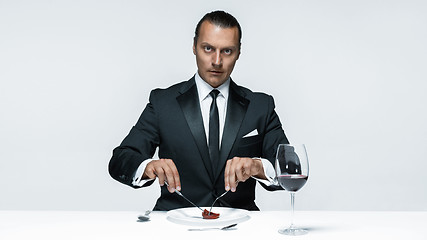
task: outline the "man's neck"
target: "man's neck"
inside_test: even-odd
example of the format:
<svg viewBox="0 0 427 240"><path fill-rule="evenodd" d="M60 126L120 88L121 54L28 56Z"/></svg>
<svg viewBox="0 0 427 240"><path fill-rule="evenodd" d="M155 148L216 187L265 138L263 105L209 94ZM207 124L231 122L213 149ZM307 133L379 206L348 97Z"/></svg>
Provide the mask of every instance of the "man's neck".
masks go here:
<svg viewBox="0 0 427 240"><path fill-rule="evenodd" d="M231 79L230 78L228 79L222 84L216 88L214 88L201 78L199 74L197 72L195 75L195 80L199 95L200 100L201 100L206 97L209 93L211 91L214 89L218 89L225 98L226 99L228 99L229 88Z"/></svg>

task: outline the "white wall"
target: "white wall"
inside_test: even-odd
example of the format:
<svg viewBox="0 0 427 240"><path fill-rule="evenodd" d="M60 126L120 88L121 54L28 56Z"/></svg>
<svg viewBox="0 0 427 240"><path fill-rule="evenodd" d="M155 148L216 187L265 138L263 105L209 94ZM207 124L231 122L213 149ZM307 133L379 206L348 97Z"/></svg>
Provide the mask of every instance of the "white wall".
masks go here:
<svg viewBox="0 0 427 240"><path fill-rule="evenodd" d="M310 0L252 1L110 1L14 1L0 0L0 210L142 210L151 208L159 192L156 185L144 189L134 190L111 179L106 168L113 148L119 144L136 121L147 102L150 90L190 78L197 69L191 49L195 25L207 11L223 9L233 14L243 26L242 53L232 76L235 81L256 91L273 94L285 130L291 142L306 142L311 163L311 175L307 184L297 195L297 210L427 210L426 170L427 166L427 116L425 104L427 100L427 27L427 5L425 1L408 0L382 1L375 0L323 1ZM259 188L257 202L263 210L290 209L287 192L267 192Z"/></svg>

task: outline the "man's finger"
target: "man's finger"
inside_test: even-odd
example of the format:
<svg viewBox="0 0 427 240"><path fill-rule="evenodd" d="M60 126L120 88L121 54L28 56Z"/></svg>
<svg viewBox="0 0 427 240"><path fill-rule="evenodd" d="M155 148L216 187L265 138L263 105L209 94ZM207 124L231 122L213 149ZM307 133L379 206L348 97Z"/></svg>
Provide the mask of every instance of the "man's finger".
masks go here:
<svg viewBox="0 0 427 240"><path fill-rule="evenodd" d="M175 189L179 191L181 190L181 187L179 174L175 164L174 164L173 160L169 159L166 159L165 161L167 165L167 170L166 175L170 185L173 189L170 189L174 191Z"/></svg>
<svg viewBox="0 0 427 240"><path fill-rule="evenodd" d="M146 169L143 175L143 177L150 179L154 179L158 176L155 173L154 168L152 168L147 165Z"/></svg>
<svg viewBox="0 0 427 240"><path fill-rule="evenodd" d="M229 182L230 182L229 179L229 174L231 162L231 160L227 160L226 165L224 172L224 176L225 190L228 191L231 189Z"/></svg>
<svg viewBox="0 0 427 240"><path fill-rule="evenodd" d="M240 181L244 182L246 180L245 178L245 174L244 176L245 172L244 165L242 162L243 161L239 161L236 165L235 167L236 179L237 177L236 181Z"/></svg>
<svg viewBox="0 0 427 240"><path fill-rule="evenodd" d="M238 179L243 182L247 180L247 179L253 175L252 168L252 167L254 163L252 159L248 159L244 161L242 165L242 179Z"/></svg>
<svg viewBox="0 0 427 240"><path fill-rule="evenodd" d="M180 184L178 172L175 165L171 159L161 159L162 164L164 172L165 177L167 182L168 182L168 189L171 193L175 191L179 185L179 189L180 188Z"/></svg>
<svg viewBox="0 0 427 240"><path fill-rule="evenodd" d="M235 193L237 186L236 181L237 183L238 179L236 179L236 166L238 163L239 158L235 157L230 161L229 176L228 175L230 190Z"/></svg>
<svg viewBox="0 0 427 240"><path fill-rule="evenodd" d="M173 169L172 170L174 178L175 186L176 190L181 191L181 187L179 174L176 168L176 167Z"/></svg>
<svg viewBox="0 0 427 240"><path fill-rule="evenodd" d="M159 185L162 186L163 186L166 179L165 178L164 172L163 168L159 165L160 166L156 166L155 170L154 168L154 173L157 177L159 181Z"/></svg>

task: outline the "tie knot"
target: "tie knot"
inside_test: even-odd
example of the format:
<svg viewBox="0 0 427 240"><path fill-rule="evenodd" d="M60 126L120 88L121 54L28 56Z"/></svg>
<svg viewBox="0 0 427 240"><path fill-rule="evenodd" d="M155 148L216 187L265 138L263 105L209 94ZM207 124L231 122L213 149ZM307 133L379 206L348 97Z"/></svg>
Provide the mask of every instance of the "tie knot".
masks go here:
<svg viewBox="0 0 427 240"><path fill-rule="evenodd" d="M209 93L213 99L217 99L216 98L220 92L216 89L214 89Z"/></svg>

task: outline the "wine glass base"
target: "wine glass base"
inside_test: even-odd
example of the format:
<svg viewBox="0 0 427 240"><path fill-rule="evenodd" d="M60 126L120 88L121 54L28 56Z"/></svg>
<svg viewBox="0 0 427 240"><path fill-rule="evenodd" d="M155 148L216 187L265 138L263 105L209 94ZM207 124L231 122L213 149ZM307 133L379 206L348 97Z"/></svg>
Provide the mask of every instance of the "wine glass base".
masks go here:
<svg viewBox="0 0 427 240"><path fill-rule="evenodd" d="M308 231L304 229L292 228L283 228L285 229L280 229L277 231L281 234L287 235L294 236L304 235L308 233Z"/></svg>

